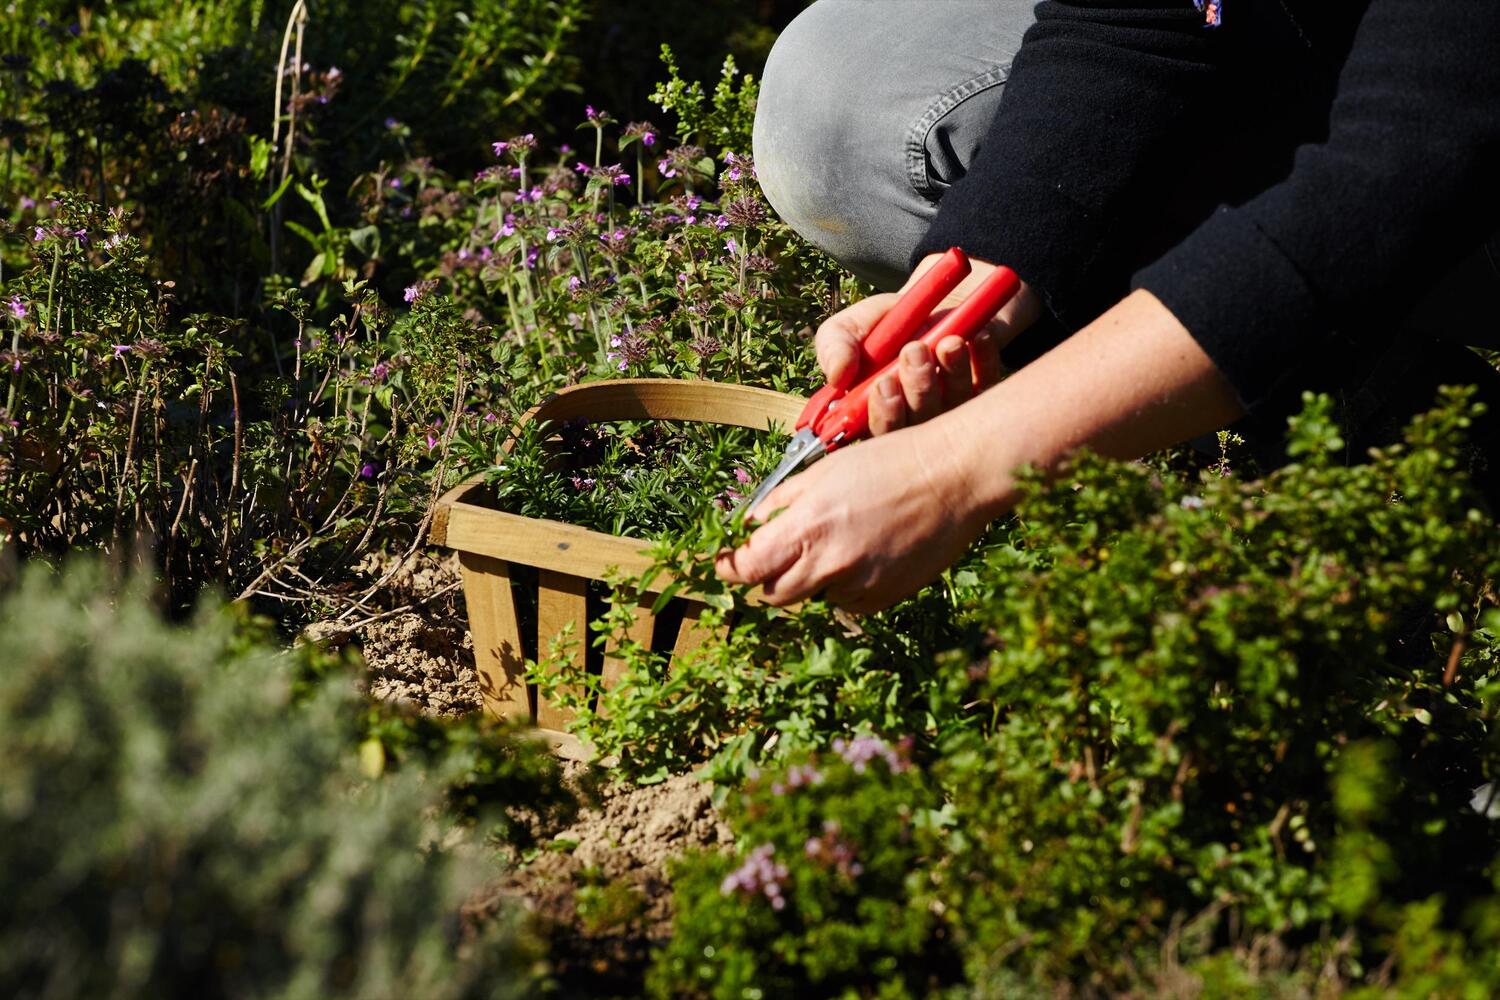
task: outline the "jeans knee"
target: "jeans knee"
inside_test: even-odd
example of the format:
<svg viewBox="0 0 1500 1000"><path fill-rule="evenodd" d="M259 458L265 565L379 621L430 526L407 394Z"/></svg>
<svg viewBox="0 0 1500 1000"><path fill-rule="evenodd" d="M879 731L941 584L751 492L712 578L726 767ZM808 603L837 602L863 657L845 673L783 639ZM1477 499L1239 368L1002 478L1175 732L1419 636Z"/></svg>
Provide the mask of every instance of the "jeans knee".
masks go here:
<svg viewBox="0 0 1500 1000"><path fill-rule="evenodd" d="M853 140L845 113L850 104L843 92L845 82L831 68L829 47L835 44L837 23L841 15L840 4L815 3L782 31L770 54L764 71L755 119L753 141L757 175L770 202L793 228L815 227L818 205L826 203L846 165Z"/></svg>

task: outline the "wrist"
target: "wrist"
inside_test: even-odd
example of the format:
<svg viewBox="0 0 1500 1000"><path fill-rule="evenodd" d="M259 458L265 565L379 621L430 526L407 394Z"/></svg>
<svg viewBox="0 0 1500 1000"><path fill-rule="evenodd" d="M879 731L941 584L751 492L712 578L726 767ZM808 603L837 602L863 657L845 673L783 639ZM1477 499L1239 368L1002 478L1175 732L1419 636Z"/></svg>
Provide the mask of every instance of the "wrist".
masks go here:
<svg viewBox="0 0 1500 1000"><path fill-rule="evenodd" d="M973 419L991 392L911 429L928 436L914 443L927 457L937 486L946 500L951 515L957 523L975 531L1009 511L1019 497L1013 470L1025 460L1011 454L1003 435L986 433L982 423Z"/></svg>

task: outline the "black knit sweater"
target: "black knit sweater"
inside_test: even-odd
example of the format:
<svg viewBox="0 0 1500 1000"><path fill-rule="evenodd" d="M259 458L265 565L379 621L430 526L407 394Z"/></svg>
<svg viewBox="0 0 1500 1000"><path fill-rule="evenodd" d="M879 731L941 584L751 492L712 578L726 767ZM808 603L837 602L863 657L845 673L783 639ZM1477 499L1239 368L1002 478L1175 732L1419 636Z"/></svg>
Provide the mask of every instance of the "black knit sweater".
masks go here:
<svg viewBox="0 0 1500 1000"><path fill-rule="evenodd" d="M1009 264L1034 288L1064 330L1080 327L1135 286L1154 293L1192 333L1248 406L1260 401L1333 335L1374 346L1438 278L1500 226L1500 0L1228 0L1220 28L1208 28L1190 0L1046 0L1018 53L994 124L968 174L947 191L917 257L956 244L978 258Z"/></svg>

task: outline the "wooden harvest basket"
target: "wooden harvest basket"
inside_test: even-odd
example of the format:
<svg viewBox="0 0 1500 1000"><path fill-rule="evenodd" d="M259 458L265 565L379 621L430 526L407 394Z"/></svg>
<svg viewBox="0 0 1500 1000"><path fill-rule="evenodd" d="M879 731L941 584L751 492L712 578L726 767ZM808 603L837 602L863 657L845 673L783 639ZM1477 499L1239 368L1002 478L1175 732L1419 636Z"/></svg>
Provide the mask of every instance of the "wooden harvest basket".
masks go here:
<svg viewBox="0 0 1500 1000"><path fill-rule="evenodd" d="M486 710L497 717L525 719L555 734L571 722L571 715L524 683L526 651L544 650L569 622L574 624L572 656L592 656L586 623L600 609L588 586L614 570L640 575L651 565L643 540L606 534L559 521L525 517L494 509L484 483L470 480L453 488L439 500L432 524L431 541L458 551L478 676ZM570 420L603 421L647 419L702 422L761 430L792 427L804 403L801 398L768 390L730 384L660 379L624 379L573 386L554 394L522 416L521 423ZM657 618L648 603L636 608L631 640L675 656L697 647L706 638L696 626L701 604L687 599ZM518 589L535 577L535 632L529 636L531 616L518 613ZM604 689L617 680L623 664L604 650L598 663ZM656 581L658 592L673 581L664 578ZM508 454L516 440L514 433L504 447ZM529 612L531 593L522 594ZM570 741L553 739L560 747Z"/></svg>

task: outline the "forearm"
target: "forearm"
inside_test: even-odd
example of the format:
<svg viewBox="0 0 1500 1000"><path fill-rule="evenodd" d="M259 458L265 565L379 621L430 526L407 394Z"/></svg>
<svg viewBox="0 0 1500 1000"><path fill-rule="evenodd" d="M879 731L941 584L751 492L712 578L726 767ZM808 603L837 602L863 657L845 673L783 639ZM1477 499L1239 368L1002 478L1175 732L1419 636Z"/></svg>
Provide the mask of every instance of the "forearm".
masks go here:
<svg viewBox="0 0 1500 1000"><path fill-rule="evenodd" d="M1088 326L993 389L916 429L936 436L932 453L941 454L948 469L934 470L968 497L975 517L987 520L1007 511L1016 499L1014 471L1026 463L1053 470L1070 453L1082 446L1118 458L1134 458L1223 426L1243 413L1235 394L1188 331L1150 293L1138 290Z"/></svg>

